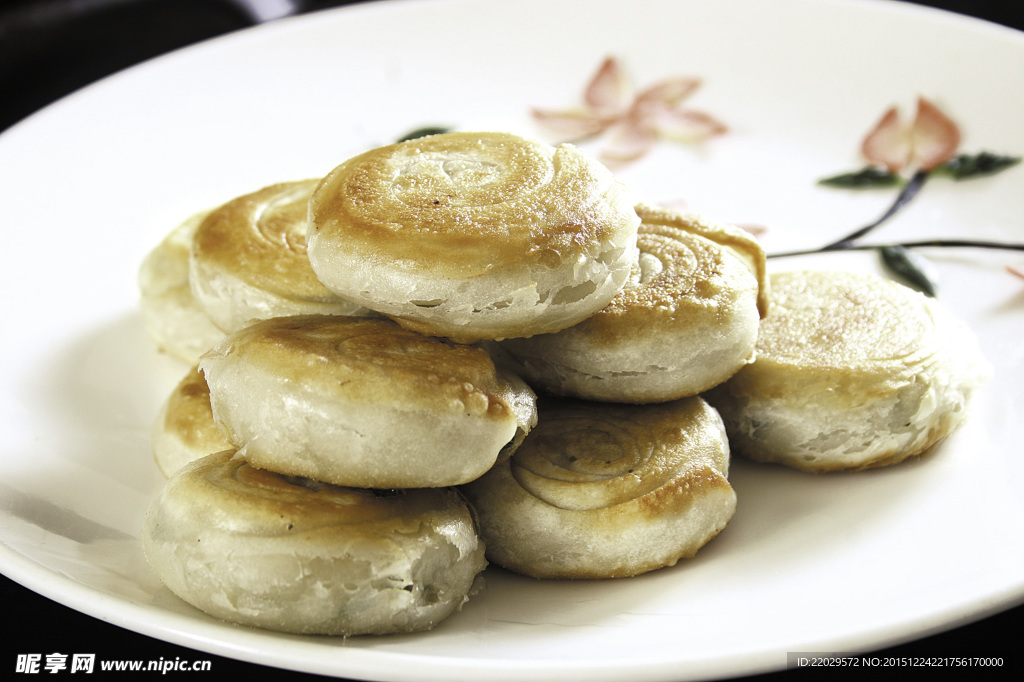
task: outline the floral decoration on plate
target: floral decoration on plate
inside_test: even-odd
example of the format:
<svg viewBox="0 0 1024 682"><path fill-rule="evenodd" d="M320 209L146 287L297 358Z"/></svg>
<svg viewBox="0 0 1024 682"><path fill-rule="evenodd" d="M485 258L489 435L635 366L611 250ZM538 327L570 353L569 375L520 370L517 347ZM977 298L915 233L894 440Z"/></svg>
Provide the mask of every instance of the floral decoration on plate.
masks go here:
<svg viewBox="0 0 1024 682"><path fill-rule="evenodd" d="M634 88L619 61L614 57L607 56L584 87L581 108L562 110L534 108L531 113L537 122L563 137L565 143L603 134L605 144L599 155L607 162L626 162L641 159L661 138L682 142L699 142L728 131L728 127L717 118L706 112L687 107L687 101L702 84L701 79L689 76L672 77L638 90Z"/></svg>
<svg viewBox="0 0 1024 682"><path fill-rule="evenodd" d="M913 247L967 247L1024 250L1024 244L964 239L941 239L889 244L864 244L860 240L893 217L919 193L930 177L947 177L957 181L998 173L1019 163L1021 158L985 152L974 154L958 153L962 139L959 127L954 120L928 99L918 96L915 116L907 122L896 106L890 107L863 138L860 150L868 165L862 169L824 178L818 183L831 187L853 189L900 187L900 191L892 204L878 219L829 244L815 249L769 254L769 258L854 249L872 249L878 252L885 267L910 285L933 297L937 290L934 269L929 261L913 251ZM1020 275L1021 269L1008 266L1010 273Z"/></svg>

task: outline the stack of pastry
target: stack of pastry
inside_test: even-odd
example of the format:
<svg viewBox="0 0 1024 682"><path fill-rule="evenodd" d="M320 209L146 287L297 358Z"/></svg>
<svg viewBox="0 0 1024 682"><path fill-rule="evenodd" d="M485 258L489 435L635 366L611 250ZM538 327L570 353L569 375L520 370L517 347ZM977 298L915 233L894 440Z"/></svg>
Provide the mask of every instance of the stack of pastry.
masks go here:
<svg viewBox="0 0 1024 682"><path fill-rule="evenodd" d="M154 455L169 480L147 517L143 537L150 564L173 593L209 613L233 622L292 632L353 635L430 629L463 605L487 562L537 578L620 578L670 566L694 554L727 526L737 507L728 479L731 439L747 410L728 388L757 367L771 308L763 251L747 233L700 218L644 206L604 168L567 144L556 148L506 133L448 133L377 148L345 161L322 179L273 185L197 216L152 251L140 274L144 318L157 344L193 365L167 402L154 427ZM933 412L961 411L975 376L968 371L943 373L943 388L961 396ZM744 397L760 390L770 403L775 384L758 389L743 379ZM918 451L940 439L947 429L913 441Z"/></svg>

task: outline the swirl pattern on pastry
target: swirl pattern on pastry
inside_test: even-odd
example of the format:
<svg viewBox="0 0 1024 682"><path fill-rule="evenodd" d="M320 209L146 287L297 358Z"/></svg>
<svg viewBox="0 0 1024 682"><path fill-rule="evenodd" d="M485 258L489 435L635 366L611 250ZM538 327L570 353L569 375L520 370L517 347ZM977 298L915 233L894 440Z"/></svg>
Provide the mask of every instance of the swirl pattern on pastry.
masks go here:
<svg viewBox="0 0 1024 682"><path fill-rule="evenodd" d="M670 565L691 556L725 527L735 511L736 496L728 481L729 450L719 415L699 397L649 405L632 405L549 399L541 401L538 424L511 458L461 489L475 511L490 562L537 578L609 578L635 575Z"/></svg>
<svg viewBox="0 0 1024 682"><path fill-rule="evenodd" d="M259 467L343 485L383 488L455 486L479 476L520 442L536 420L535 395L519 377L500 369L484 349L412 332L387 319L328 316L293 316L260 321L241 329L203 357L200 364L209 384L214 416L247 458Z"/></svg>
<svg viewBox="0 0 1024 682"><path fill-rule="evenodd" d="M561 395L614 402L660 402L698 394L726 380L752 359L760 318L765 308L764 296L767 289L764 252L754 239L738 228L715 224L696 216L638 205L637 212L642 219L638 237L639 267L624 288L607 306L579 324L557 333L503 341L501 346L519 362L518 370L532 385Z"/></svg>
<svg viewBox="0 0 1024 682"><path fill-rule="evenodd" d="M368 315L364 308L333 293L318 280L309 262L306 241L308 199L318 179L275 184L234 199L214 210L199 224L192 242L190 258L190 281L195 298L215 323L223 330L231 332L252 320L295 314Z"/></svg>
<svg viewBox="0 0 1024 682"><path fill-rule="evenodd" d="M290 633L341 635L382 634L431 629L464 604L476 578L486 563L468 508L457 494L447 489L379 491L340 487L256 469L229 450L196 460L174 475L151 505L144 523L142 538L147 559L163 583L177 596L211 615L235 623Z"/></svg>
<svg viewBox="0 0 1024 682"><path fill-rule="evenodd" d="M195 363L201 354L224 338L224 332L216 326L193 296L189 280L189 258L192 240L196 229L209 212L202 212L192 216L177 227L146 255L139 269L140 310L145 330L160 349L188 363Z"/></svg>
<svg viewBox="0 0 1024 682"><path fill-rule="evenodd" d="M387 315L415 330L465 341L530 335L569 327L605 305L624 284L636 257L636 229L639 222L625 189L606 169L567 144L556 148L507 133L445 133L374 149L343 162L326 176L310 200L309 259L322 282L342 296Z"/></svg>
<svg viewBox="0 0 1024 682"><path fill-rule="evenodd" d="M756 360L707 395L723 416L736 451L755 460L780 463L807 471L856 470L894 464L929 450L963 422L969 397L989 371L971 332L936 301L901 285L870 274L832 271L777 272L771 276L771 308L761 327Z"/></svg>

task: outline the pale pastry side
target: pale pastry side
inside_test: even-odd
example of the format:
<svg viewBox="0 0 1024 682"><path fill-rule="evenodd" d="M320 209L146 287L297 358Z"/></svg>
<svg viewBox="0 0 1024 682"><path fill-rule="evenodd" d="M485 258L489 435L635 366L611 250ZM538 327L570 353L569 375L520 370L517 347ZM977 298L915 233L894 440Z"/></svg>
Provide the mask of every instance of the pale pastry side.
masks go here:
<svg viewBox="0 0 1024 682"><path fill-rule="evenodd" d="M224 333L209 317L193 296L189 281L189 256L192 238L196 229L209 212L202 212L194 215L173 230L145 256L138 273L138 284L140 292L140 310L143 322L148 334L160 349L190 364L195 363L201 354L224 338Z"/></svg>

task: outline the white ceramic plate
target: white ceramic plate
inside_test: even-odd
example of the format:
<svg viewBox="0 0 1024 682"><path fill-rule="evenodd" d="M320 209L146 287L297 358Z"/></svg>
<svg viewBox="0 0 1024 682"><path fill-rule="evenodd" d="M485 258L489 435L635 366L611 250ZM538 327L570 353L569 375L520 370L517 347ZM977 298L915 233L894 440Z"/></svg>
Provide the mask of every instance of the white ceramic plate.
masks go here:
<svg viewBox="0 0 1024 682"><path fill-rule="evenodd" d="M148 571L137 540L140 519L162 481L149 455L148 429L158 405L186 368L153 350L136 313L135 272L144 253L189 213L273 182L323 174L350 154L427 124L541 134L527 114L531 106L576 106L584 83L605 54L618 56L638 87L675 74L705 79L691 103L727 122L732 132L704 146L664 143L620 175L649 201L680 201L721 220L764 225L768 251L819 245L879 214L892 193L830 190L814 184L820 177L859 167L858 141L886 107L926 95L962 125L964 151L1024 154L1024 99L1004 97L1009 86L1024 82L1024 35L957 16L892 2L824 0L449 0L369 4L278 22L200 45L118 74L39 113L0 137L0 184L4 193L2 402L3 458L0 464L0 563L4 573L47 597L132 630L203 651L306 672L380 680L529 680L561 675L592 680L682 680L784 668L788 651L856 651L893 644L1000 610L1024 599L1024 461L1019 457L1024 390L1024 283L1004 271L1004 264L1024 265L1021 253L971 250L930 251L942 277L941 298L975 329L996 370L966 426L928 458L859 475L811 476L737 461L733 476L741 504L732 525L693 560L640 578L611 582L548 583L488 570L488 589L434 632L413 636L343 639L292 637L238 628L209 619L171 596ZM1024 241L1023 165L996 176L959 183L935 180L879 237L957 236ZM871 255L852 254L773 262L773 266L876 268Z"/></svg>

